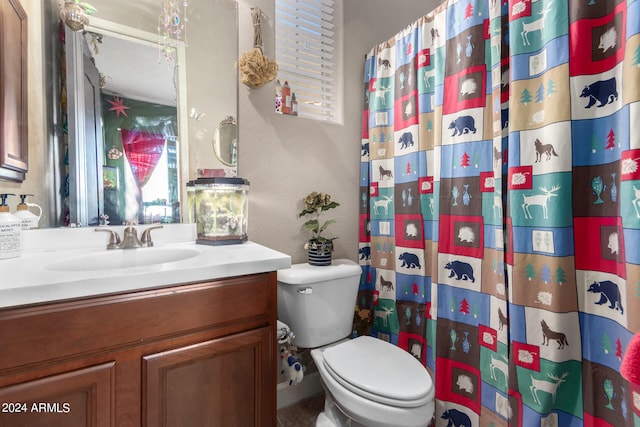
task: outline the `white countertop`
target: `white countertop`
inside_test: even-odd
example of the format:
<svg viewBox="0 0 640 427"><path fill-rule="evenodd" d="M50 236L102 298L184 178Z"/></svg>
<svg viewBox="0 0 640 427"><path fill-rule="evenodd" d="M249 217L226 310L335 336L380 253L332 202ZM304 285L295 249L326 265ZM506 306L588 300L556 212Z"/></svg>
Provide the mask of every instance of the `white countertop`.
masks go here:
<svg viewBox="0 0 640 427"><path fill-rule="evenodd" d="M0 309L26 305L135 291L192 282L273 271L291 267L290 256L249 241L242 244L216 246L195 244L195 226L191 224L175 224L152 232L155 247L106 251L109 233L95 233L94 228L32 230L23 233L23 250L20 258L0 259ZM104 255L108 257L115 251L121 251L125 254L134 257L137 251L153 251L157 248L161 251L174 249L192 251L194 256L183 260L140 266L79 271L66 271L52 270L52 264L73 260L77 257L79 261L93 257L97 259ZM149 226L137 225L138 235ZM122 234L123 227L109 227Z"/></svg>

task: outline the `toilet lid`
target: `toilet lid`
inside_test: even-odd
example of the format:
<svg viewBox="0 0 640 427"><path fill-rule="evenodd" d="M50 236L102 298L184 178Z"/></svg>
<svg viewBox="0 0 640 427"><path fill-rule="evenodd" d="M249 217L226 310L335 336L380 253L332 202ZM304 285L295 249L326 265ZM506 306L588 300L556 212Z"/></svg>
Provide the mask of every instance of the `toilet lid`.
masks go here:
<svg viewBox="0 0 640 427"><path fill-rule="evenodd" d="M396 346L372 337L363 336L326 349L323 354L325 366L334 379L347 389L366 398L385 404L407 407L413 407L425 404L433 397L433 382L425 367L409 353Z"/></svg>

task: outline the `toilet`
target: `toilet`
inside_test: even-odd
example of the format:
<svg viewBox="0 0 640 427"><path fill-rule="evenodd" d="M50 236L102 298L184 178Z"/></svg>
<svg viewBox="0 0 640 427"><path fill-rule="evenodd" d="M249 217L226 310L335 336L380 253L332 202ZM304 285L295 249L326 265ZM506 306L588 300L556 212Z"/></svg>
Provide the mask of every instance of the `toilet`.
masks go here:
<svg viewBox="0 0 640 427"><path fill-rule="evenodd" d="M366 336L350 339L361 269L357 263L346 259L337 259L329 266L318 267L307 264L294 264L288 269L278 271L278 316L281 321L289 325L295 334L293 344L299 347L312 349L311 355L317 367L325 394L325 408L316 421L316 426L418 427L430 425L434 414L434 387L432 379L424 366L410 354L396 346L379 339Z"/></svg>

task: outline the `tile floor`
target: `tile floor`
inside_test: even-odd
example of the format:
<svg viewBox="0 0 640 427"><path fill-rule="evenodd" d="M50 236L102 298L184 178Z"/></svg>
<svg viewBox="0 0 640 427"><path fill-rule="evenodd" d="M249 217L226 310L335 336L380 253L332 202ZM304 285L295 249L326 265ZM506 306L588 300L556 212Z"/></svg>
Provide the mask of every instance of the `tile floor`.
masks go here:
<svg viewBox="0 0 640 427"><path fill-rule="evenodd" d="M277 417L278 427L314 427L317 415L321 412L324 406L324 394L320 394L303 400L291 406L278 410Z"/></svg>
<svg viewBox="0 0 640 427"><path fill-rule="evenodd" d="M279 409L277 415L277 427L315 427L315 422L317 415L324 409L324 394L320 394L303 400L289 407ZM432 419L430 427L435 427L435 419Z"/></svg>

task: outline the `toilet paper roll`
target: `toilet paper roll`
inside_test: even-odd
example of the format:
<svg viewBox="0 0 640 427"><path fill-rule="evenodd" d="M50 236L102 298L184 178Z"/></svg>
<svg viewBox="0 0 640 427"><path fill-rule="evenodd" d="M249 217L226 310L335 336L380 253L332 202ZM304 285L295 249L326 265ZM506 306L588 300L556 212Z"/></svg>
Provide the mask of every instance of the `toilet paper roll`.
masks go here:
<svg viewBox="0 0 640 427"><path fill-rule="evenodd" d="M277 320L277 338L279 343L283 343L288 342L292 334L288 325L283 322L279 320Z"/></svg>
<svg viewBox="0 0 640 427"><path fill-rule="evenodd" d="M288 331L290 330L289 326L283 322L282 322L279 320L277 320L277 327L278 331L283 330L281 329L286 329Z"/></svg>

